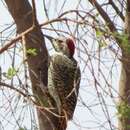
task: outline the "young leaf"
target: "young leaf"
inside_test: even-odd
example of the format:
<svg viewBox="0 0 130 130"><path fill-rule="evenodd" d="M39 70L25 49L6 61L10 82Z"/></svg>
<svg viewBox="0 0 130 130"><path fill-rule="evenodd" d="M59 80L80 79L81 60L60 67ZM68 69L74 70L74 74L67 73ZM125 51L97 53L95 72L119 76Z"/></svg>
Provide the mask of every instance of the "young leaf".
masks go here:
<svg viewBox="0 0 130 130"><path fill-rule="evenodd" d="M32 56L36 56L37 55L37 51L36 48L31 48L27 50L27 54Z"/></svg>
<svg viewBox="0 0 130 130"><path fill-rule="evenodd" d="M17 130L27 130L27 128L25 127L23 128L21 127Z"/></svg>
<svg viewBox="0 0 130 130"><path fill-rule="evenodd" d="M101 37L103 34L100 30L97 30L96 33L97 38Z"/></svg>
<svg viewBox="0 0 130 130"><path fill-rule="evenodd" d="M7 72L6 76L8 79L12 79L16 74L17 72L15 68L10 67Z"/></svg>

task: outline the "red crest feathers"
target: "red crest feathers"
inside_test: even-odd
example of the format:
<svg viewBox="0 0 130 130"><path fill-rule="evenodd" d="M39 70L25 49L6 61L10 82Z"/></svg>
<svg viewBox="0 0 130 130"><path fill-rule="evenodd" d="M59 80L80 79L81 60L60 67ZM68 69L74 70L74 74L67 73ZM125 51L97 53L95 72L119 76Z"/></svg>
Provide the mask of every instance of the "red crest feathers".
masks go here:
<svg viewBox="0 0 130 130"><path fill-rule="evenodd" d="M70 53L71 56L73 57L75 50L74 40L70 38L69 37L66 41L66 43L68 46Z"/></svg>

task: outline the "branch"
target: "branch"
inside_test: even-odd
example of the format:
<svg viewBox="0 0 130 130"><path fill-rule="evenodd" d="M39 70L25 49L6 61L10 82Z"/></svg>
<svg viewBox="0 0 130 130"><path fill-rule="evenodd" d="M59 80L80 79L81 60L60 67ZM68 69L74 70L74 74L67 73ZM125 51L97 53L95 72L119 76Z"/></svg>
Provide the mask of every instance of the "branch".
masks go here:
<svg viewBox="0 0 130 130"><path fill-rule="evenodd" d="M34 30L35 27L36 29L36 26L34 25L28 29L20 34L16 37L10 41L6 43L4 47L0 48L0 54L7 50L11 45L16 44L16 42L22 38L22 36L23 36ZM49 20L38 26L40 26L41 27L54 22L62 21L66 21L66 18L55 18L57 19Z"/></svg>
<svg viewBox="0 0 130 130"><path fill-rule="evenodd" d="M96 0L89 0L90 3L95 6L98 11L104 20L107 24L107 25L112 33L115 32L117 32L117 30L115 26L108 15L99 4Z"/></svg>
<svg viewBox="0 0 130 130"><path fill-rule="evenodd" d="M16 42L20 40L22 37L23 36L27 35L29 33L35 29L36 28L38 27L33 24L33 26L28 29L20 34L16 37L10 41L4 44L6 45L1 48L0 49L0 54L7 50L8 48L14 44L16 44ZM46 26L44 25L50 24L56 22L66 21L77 22L81 24L83 24L83 22L81 21L75 21L70 19L64 18L54 18L56 19L49 20L39 25L39 27Z"/></svg>
<svg viewBox="0 0 130 130"><path fill-rule="evenodd" d="M35 0L32 0L32 15L33 21L33 25L36 26L37 22L36 11Z"/></svg>
<svg viewBox="0 0 130 130"><path fill-rule="evenodd" d="M118 8L113 1L114 0L109 0L109 2L116 12L120 17L124 22L125 20L125 18L123 14Z"/></svg>
<svg viewBox="0 0 130 130"><path fill-rule="evenodd" d="M19 89L12 86L8 84L1 82L0 83L0 87L3 86L15 91L22 95L24 96L22 97L28 97L28 95L21 91Z"/></svg>
<svg viewBox="0 0 130 130"><path fill-rule="evenodd" d="M10 47L11 45L16 44L16 42L22 38L22 36L26 35L27 34L33 30L34 28L34 26L31 27L24 32L20 34L16 37L7 43L6 44L4 47L0 48L0 55L2 53Z"/></svg>

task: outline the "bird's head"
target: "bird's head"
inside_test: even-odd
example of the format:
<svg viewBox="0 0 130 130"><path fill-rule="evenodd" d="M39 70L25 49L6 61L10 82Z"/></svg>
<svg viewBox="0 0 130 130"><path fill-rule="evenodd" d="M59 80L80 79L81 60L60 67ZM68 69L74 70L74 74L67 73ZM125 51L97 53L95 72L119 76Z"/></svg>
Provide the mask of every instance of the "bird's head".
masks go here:
<svg viewBox="0 0 130 130"><path fill-rule="evenodd" d="M71 58L73 57L75 51L75 47L74 40L71 38L66 38L62 37L57 39L53 42L53 45L56 51L59 52L60 52L67 56Z"/></svg>

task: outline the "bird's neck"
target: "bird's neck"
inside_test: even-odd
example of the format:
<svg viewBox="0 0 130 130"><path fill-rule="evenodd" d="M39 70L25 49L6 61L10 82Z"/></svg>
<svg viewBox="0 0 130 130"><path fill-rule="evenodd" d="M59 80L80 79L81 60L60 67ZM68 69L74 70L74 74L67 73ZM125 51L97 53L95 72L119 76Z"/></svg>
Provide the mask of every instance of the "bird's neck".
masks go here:
<svg viewBox="0 0 130 130"><path fill-rule="evenodd" d="M68 53L64 53L66 52L59 51L58 53L65 56L70 59L73 60L75 58Z"/></svg>

